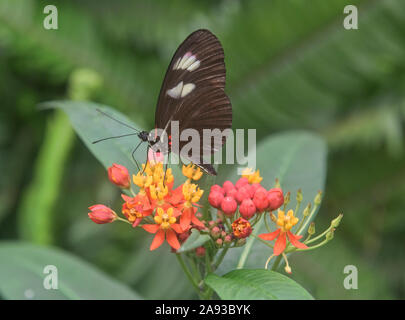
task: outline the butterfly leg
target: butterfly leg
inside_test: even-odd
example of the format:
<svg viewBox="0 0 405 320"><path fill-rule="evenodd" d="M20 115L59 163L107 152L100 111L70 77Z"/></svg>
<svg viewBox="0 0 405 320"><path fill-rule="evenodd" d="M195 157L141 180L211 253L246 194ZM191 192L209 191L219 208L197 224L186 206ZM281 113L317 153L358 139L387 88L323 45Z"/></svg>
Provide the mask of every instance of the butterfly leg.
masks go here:
<svg viewBox="0 0 405 320"><path fill-rule="evenodd" d="M136 151L142 143L144 141L140 141L139 143L132 152L132 157L135 162L136 165L138 169L138 171L141 171L139 164L135 157L135 153Z"/></svg>
<svg viewBox="0 0 405 320"><path fill-rule="evenodd" d="M143 174L146 168L146 164L148 160L148 157L150 145L148 144L147 148L146 155L145 167L143 169L141 174Z"/></svg>

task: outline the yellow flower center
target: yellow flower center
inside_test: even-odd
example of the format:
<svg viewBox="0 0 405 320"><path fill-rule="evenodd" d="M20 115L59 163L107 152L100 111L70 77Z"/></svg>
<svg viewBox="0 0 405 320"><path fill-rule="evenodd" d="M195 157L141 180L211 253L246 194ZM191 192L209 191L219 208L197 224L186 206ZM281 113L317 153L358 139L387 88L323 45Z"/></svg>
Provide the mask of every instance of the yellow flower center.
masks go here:
<svg viewBox="0 0 405 320"><path fill-rule="evenodd" d="M183 195L186 202L184 205L187 207L191 207L191 204L199 201L204 192L203 190L199 189L197 185L195 184L191 184L189 179L183 184L182 191Z"/></svg>
<svg viewBox="0 0 405 320"><path fill-rule="evenodd" d="M157 224L159 224L162 229L166 229L170 228L171 224L173 224L176 222L176 218L173 215L173 208L170 208L165 212L162 208L158 207L157 210L154 220Z"/></svg>
<svg viewBox="0 0 405 320"><path fill-rule="evenodd" d="M203 173L199 167L197 167L191 163L187 165L188 166L183 165L182 170L183 175L189 179L189 180L193 180L197 181L198 180L202 177Z"/></svg>
<svg viewBox="0 0 405 320"><path fill-rule="evenodd" d="M294 216L294 214L293 210L289 210L286 215L285 212L281 210L279 210L278 213L278 217L276 222L279 227L285 232L290 230L293 226L297 224L299 220L298 218Z"/></svg>

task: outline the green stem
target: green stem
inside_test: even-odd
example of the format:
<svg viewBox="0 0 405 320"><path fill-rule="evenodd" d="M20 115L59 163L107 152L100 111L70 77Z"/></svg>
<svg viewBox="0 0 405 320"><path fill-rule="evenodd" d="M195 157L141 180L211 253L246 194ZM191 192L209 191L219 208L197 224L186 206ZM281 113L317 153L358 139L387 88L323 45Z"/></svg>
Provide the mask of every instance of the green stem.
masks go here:
<svg viewBox="0 0 405 320"><path fill-rule="evenodd" d="M312 243L317 240L321 238L327 234L332 228L332 226L330 226L330 227L325 230L325 231L314 238L311 238L313 239L307 241L306 243Z"/></svg>
<svg viewBox="0 0 405 320"><path fill-rule="evenodd" d="M176 257L179 263L187 277L190 282L195 290L196 290L197 294L201 297L201 294L200 289L197 283L188 269L181 255L180 253L176 254Z"/></svg>
<svg viewBox="0 0 405 320"><path fill-rule="evenodd" d="M271 233L271 230L268 223L267 219L267 215L265 213L263 218L265 223L265 226L268 232Z"/></svg>
<svg viewBox="0 0 405 320"><path fill-rule="evenodd" d="M216 270L218 267L222 262L230 246L230 244L226 244L225 248L224 248L220 254L220 255L214 264L213 269L214 270Z"/></svg>
<svg viewBox="0 0 405 320"><path fill-rule="evenodd" d="M271 269L272 271L276 271L276 270L278 267L281 261L282 257L280 254L279 257L278 255Z"/></svg>

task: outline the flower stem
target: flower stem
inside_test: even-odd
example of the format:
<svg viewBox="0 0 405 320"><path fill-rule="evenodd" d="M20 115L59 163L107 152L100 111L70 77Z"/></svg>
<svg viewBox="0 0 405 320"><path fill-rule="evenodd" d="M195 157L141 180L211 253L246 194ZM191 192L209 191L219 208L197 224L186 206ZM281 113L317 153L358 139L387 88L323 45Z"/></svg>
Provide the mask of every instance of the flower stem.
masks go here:
<svg viewBox="0 0 405 320"><path fill-rule="evenodd" d="M282 259L282 255L281 255L277 256L277 257L271 269L272 271L276 271L276 270L278 267Z"/></svg>
<svg viewBox="0 0 405 320"><path fill-rule="evenodd" d="M269 243L257 236L253 234L251 234L252 236L256 238L256 239L260 241L264 244L270 247L270 248L274 248L272 244Z"/></svg>
<svg viewBox="0 0 405 320"><path fill-rule="evenodd" d="M211 269L214 271L216 270L223 260L230 246L230 244L226 244L225 248L224 248L220 254L220 255L214 264L213 268Z"/></svg>
<svg viewBox="0 0 405 320"><path fill-rule="evenodd" d="M310 216L307 216L305 220L306 220L298 229L296 233L296 235L300 235L303 230L305 230L308 225L308 224L312 219L312 218L318 207L319 206L315 204L313 208L313 209L309 215Z"/></svg>
<svg viewBox="0 0 405 320"><path fill-rule="evenodd" d="M263 218L265 223L265 226L268 232L269 232L270 234L271 230L269 226L267 219L267 214L264 214Z"/></svg>
<svg viewBox="0 0 405 320"><path fill-rule="evenodd" d="M187 277L190 282L196 291L199 296L201 297L201 294L200 289L197 283L190 272L185 263L181 255L182 254L177 253L176 256L177 259L179 263Z"/></svg>
<svg viewBox="0 0 405 320"><path fill-rule="evenodd" d="M322 233L315 237L310 240L306 241L307 244L308 242L308 244L313 242L319 239L324 236L331 230L332 226L328 226L330 227L328 228Z"/></svg>
<svg viewBox="0 0 405 320"><path fill-rule="evenodd" d="M118 220L132 225L132 223L127 220L122 218L118 216L117 217L116 219Z"/></svg>

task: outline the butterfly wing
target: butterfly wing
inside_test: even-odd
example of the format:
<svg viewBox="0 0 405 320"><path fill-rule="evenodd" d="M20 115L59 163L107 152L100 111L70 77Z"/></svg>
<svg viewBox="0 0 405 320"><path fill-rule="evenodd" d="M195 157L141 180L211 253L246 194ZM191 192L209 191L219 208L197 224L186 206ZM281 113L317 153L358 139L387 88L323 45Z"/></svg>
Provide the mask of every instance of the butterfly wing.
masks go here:
<svg viewBox="0 0 405 320"><path fill-rule="evenodd" d="M225 83L225 74L224 51L218 39L209 30L197 30L187 37L176 51L170 63L161 88L155 115L155 127L162 129L170 136L170 121L179 121L180 134L184 129L191 128L196 129L201 135L203 129L222 129L230 128L232 124L232 109L229 100L224 91ZM220 146L201 142L200 147L210 153L217 151L225 141L224 137ZM210 166L202 163L201 159L187 157L209 173L215 174L215 170ZM180 142L180 151L183 146L188 142Z"/></svg>

